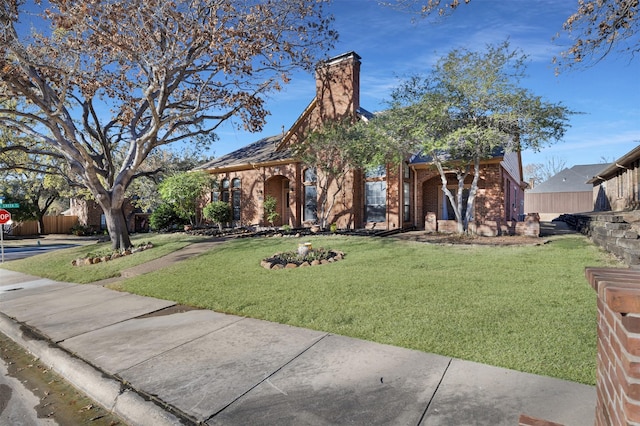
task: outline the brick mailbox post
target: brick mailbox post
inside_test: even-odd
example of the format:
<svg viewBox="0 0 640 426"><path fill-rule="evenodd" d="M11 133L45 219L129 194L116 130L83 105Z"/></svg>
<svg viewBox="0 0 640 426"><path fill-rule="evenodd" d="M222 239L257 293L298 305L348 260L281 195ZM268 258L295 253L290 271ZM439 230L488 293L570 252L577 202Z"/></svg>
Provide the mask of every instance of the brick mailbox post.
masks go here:
<svg viewBox="0 0 640 426"><path fill-rule="evenodd" d="M597 382L596 387L597 397L595 421L596 426L615 425L640 425L640 270L604 268L587 268L585 272L588 281L597 293L598 324Z"/></svg>

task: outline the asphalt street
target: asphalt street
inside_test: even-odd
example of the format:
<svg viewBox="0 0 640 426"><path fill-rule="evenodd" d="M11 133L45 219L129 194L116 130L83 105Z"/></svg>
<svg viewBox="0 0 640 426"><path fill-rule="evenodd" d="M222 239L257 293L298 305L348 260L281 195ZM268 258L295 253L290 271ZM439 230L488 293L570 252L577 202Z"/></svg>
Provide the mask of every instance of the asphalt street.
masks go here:
<svg viewBox="0 0 640 426"><path fill-rule="evenodd" d="M4 247L4 261L8 261L21 259L55 250L68 248L76 246L73 244L56 244L54 245L45 245L29 247Z"/></svg>
<svg viewBox="0 0 640 426"><path fill-rule="evenodd" d="M18 380L8 375L7 366L4 362L0 362L0 424L4 425L21 426L46 426L57 425L52 419L42 419L37 417L35 407L39 402L38 398L31 392Z"/></svg>

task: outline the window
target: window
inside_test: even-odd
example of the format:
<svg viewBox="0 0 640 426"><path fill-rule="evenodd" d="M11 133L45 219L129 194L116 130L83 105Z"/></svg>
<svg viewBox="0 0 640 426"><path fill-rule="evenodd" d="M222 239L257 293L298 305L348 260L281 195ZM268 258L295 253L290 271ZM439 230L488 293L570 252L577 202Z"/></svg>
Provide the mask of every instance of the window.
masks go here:
<svg viewBox="0 0 640 426"><path fill-rule="evenodd" d="M304 170L304 182L307 183L315 183L317 179L316 169L313 167Z"/></svg>
<svg viewBox="0 0 640 426"><path fill-rule="evenodd" d="M365 171L365 222L386 222L386 194L387 184L385 179L386 173L386 166L379 166Z"/></svg>
<svg viewBox="0 0 640 426"><path fill-rule="evenodd" d="M317 221L317 192L316 181L317 177L315 168L308 168L304 170L303 178L304 194L304 202L303 221Z"/></svg>
<svg viewBox="0 0 640 426"><path fill-rule="evenodd" d="M365 222L385 222L386 218L386 181L369 181L365 183Z"/></svg>
<svg viewBox="0 0 640 426"><path fill-rule="evenodd" d="M236 221L240 220L241 216L240 207L240 203L241 195L240 191L233 191L232 194L232 214L233 212L232 218L235 222Z"/></svg>
<svg viewBox="0 0 640 426"><path fill-rule="evenodd" d="M222 182L222 189L220 195L220 197L221 201L229 203L228 202L230 201L229 186L229 180L225 178Z"/></svg>
<svg viewBox="0 0 640 426"><path fill-rule="evenodd" d="M211 202L216 202L220 200L220 191L219 184L216 182L215 181L212 188L211 197Z"/></svg>
<svg viewBox="0 0 640 426"><path fill-rule="evenodd" d="M241 217L241 182L239 178L234 178L231 183L232 189L232 219L235 221L239 221Z"/></svg>
<svg viewBox="0 0 640 426"><path fill-rule="evenodd" d="M403 164L402 169L403 167L403 221L408 223L411 219L411 170L407 164Z"/></svg>
<svg viewBox="0 0 640 426"><path fill-rule="evenodd" d="M410 203L410 183L408 182L404 182L403 185L403 219L405 222L410 221L410 212L411 208Z"/></svg>
<svg viewBox="0 0 640 426"><path fill-rule="evenodd" d="M386 167L384 166L378 166L373 168L366 171L365 174L365 178L368 180L374 178L378 178L387 176L386 175Z"/></svg>

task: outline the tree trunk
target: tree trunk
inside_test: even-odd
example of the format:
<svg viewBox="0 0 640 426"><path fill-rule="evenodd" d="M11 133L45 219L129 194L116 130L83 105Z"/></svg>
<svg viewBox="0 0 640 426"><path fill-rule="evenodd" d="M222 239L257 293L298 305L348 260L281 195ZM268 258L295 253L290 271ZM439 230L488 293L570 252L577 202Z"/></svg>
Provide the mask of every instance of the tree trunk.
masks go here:
<svg viewBox="0 0 640 426"><path fill-rule="evenodd" d="M124 215L121 208L112 208L110 209L104 209L105 219L111 242L112 250L126 249L132 246Z"/></svg>
<svg viewBox="0 0 640 426"><path fill-rule="evenodd" d="M44 212L40 212L37 214L38 228L38 234L41 235L45 233L44 224Z"/></svg>

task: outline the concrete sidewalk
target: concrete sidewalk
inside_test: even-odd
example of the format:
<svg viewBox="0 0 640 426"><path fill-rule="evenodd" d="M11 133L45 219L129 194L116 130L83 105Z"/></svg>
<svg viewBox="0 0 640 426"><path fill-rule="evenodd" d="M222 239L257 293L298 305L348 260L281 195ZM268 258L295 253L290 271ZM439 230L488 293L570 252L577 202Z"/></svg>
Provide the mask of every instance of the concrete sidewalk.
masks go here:
<svg viewBox="0 0 640 426"><path fill-rule="evenodd" d="M595 395L594 387L331 334L203 310L180 311L173 302L113 291L97 285L79 285L57 282L0 269L0 330L30 351L89 396L118 415L130 425L195 424L218 425L339 425L343 424L420 425L517 425L520 413L563 424L580 426L594 423Z"/></svg>

